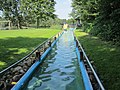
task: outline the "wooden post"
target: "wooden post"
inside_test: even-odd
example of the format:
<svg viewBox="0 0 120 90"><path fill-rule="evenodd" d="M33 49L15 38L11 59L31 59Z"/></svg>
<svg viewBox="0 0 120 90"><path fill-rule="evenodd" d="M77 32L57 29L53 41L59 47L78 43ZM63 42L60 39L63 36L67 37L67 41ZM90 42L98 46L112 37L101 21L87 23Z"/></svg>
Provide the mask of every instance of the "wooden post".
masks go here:
<svg viewBox="0 0 120 90"><path fill-rule="evenodd" d="M83 60L83 53L84 52L80 51L80 60Z"/></svg>
<svg viewBox="0 0 120 90"><path fill-rule="evenodd" d="M40 57L40 52L38 50L36 53L36 57L39 61Z"/></svg>
<svg viewBox="0 0 120 90"><path fill-rule="evenodd" d="M48 42L49 47L51 47L51 41Z"/></svg>
<svg viewBox="0 0 120 90"><path fill-rule="evenodd" d="M56 40L56 37L54 37L54 40Z"/></svg>
<svg viewBox="0 0 120 90"><path fill-rule="evenodd" d="M78 43L76 39L76 47L78 47Z"/></svg>

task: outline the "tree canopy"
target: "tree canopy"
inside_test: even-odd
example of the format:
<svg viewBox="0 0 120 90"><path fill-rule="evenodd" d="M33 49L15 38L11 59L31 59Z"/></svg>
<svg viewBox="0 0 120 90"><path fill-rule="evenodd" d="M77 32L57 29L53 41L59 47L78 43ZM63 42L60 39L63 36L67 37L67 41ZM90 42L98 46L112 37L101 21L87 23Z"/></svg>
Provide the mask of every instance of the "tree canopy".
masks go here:
<svg viewBox="0 0 120 90"><path fill-rule="evenodd" d="M8 20L12 21L13 25L15 25L19 28L23 28L21 26L26 24L24 23L31 23L36 21L37 23L37 27L39 27L39 21L46 21L50 19L51 18L55 18L56 15L54 14L55 8L54 10L55 1L53 0L0 0L0 10L3 11L4 17Z"/></svg>
<svg viewBox="0 0 120 90"><path fill-rule="evenodd" d="M73 10L71 14L72 17L75 18L80 18L82 22L83 26L83 30L89 32L93 35L96 35L105 40L110 41L114 41L112 42L117 43L119 42L120 44L120 22L119 24L120 20L120 1L118 0L106 0L108 1L102 0L72 0L73 2L72 4Z"/></svg>

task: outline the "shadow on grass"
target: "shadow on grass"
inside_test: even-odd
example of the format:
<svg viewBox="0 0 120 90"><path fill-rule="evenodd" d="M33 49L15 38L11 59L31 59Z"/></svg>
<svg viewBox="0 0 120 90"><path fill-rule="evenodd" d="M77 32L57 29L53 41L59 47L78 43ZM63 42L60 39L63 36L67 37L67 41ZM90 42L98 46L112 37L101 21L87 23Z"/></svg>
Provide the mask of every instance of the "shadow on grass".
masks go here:
<svg viewBox="0 0 120 90"><path fill-rule="evenodd" d="M79 33L79 35L77 34L79 40L83 46L85 50L85 51L91 60L92 60L96 63L94 63L96 67L98 74L99 72L100 78L101 78L106 89L107 90L119 90L120 86L120 47L115 46L107 42L100 40L99 38L88 35L81 36L80 37L80 32L76 32Z"/></svg>
<svg viewBox="0 0 120 90"><path fill-rule="evenodd" d="M13 63L17 61L28 54L29 53L37 46L45 40L48 38L35 38L21 37L17 37L15 38L1 39L0 40L0 71L5 68L12 64Z"/></svg>

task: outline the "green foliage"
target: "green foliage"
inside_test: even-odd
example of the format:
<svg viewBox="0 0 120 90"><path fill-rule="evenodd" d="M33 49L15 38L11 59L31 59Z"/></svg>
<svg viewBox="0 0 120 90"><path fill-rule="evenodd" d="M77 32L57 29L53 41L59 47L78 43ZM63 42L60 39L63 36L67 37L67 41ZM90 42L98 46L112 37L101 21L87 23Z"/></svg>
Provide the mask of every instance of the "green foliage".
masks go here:
<svg viewBox="0 0 120 90"><path fill-rule="evenodd" d="M82 22L83 28L84 31L89 32L90 32L90 34L99 36L101 38L107 41L114 41L112 42L119 44L120 46L120 22L119 24L120 20L120 1L118 0L106 0L108 1L102 0L73 0L73 5L72 3L73 9L73 11L71 15L74 18L80 18Z"/></svg>
<svg viewBox="0 0 120 90"><path fill-rule="evenodd" d="M116 0L112 1L113 0L105 1L101 0L100 5L99 12L100 10L99 17L96 18L96 22L92 31L91 30L91 34L96 35L105 40L110 41L114 41L112 42L119 44L120 46L120 22L119 24L120 20L120 1Z"/></svg>
<svg viewBox="0 0 120 90"><path fill-rule="evenodd" d="M51 19L49 20L50 28L53 29L57 29L61 30L62 28L62 26L63 20L58 18L54 18L56 19Z"/></svg>
<svg viewBox="0 0 120 90"><path fill-rule="evenodd" d="M76 20L75 22L75 19L71 19L73 18L69 19L66 21L68 24L75 24Z"/></svg>
<svg viewBox="0 0 120 90"><path fill-rule="evenodd" d="M35 1L31 0L21 0L21 9L23 12L26 17L27 15L27 18L32 18L36 19L37 25L38 28L40 23L40 22L45 25L46 26L45 24L48 24L46 23L45 22L51 18L55 18L55 15L52 13L56 10L54 10L55 1L53 0L39 0Z"/></svg>
<svg viewBox="0 0 120 90"><path fill-rule="evenodd" d="M41 22L45 21L44 22L50 19L50 18L54 18L57 16L54 14L55 8L54 10L55 1L53 0L0 0L0 10L3 11L3 12L5 19L12 21L12 23L13 25L19 27L17 28L22 28L23 25L33 24L33 23L37 22L37 27L39 27L40 22Z"/></svg>
<svg viewBox="0 0 120 90"><path fill-rule="evenodd" d="M96 19L94 18L98 15L97 8L98 10L97 4L98 6L97 0L73 0L72 7L73 5L73 9L72 13L71 13L73 18L76 19L78 18L81 19L83 25L86 25L86 23L91 23Z"/></svg>
<svg viewBox="0 0 120 90"><path fill-rule="evenodd" d="M21 11L20 10L20 1L18 0L1 0L0 3L0 10L3 11L4 18L7 20L13 21L12 22L13 25L19 27L17 28L22 28L21 25L23 20Z"/></svg>
<svg viewBox="0 0 120 90"><path fill-rule="evenodd" d="M52 26L49 28L54 29L62 30L62 25L58 24L54 25L50 25Z"/></svg>

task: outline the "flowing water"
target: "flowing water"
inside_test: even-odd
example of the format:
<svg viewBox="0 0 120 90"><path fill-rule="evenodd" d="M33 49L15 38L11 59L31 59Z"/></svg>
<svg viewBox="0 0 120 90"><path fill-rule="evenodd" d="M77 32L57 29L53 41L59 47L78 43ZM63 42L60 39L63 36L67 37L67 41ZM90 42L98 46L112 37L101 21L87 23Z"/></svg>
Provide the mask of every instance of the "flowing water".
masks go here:
<svg viewBox="0 0 120 90"><path fill-rule="evenodd" d="M32 76L29 81L22 90L84 90L84 86L80 70L78 63L77 58L75 47L74 37L73 35L73 31L69 30L70 31L66 31L58 41L46 58L43 63L39 66Z"/></svg>

